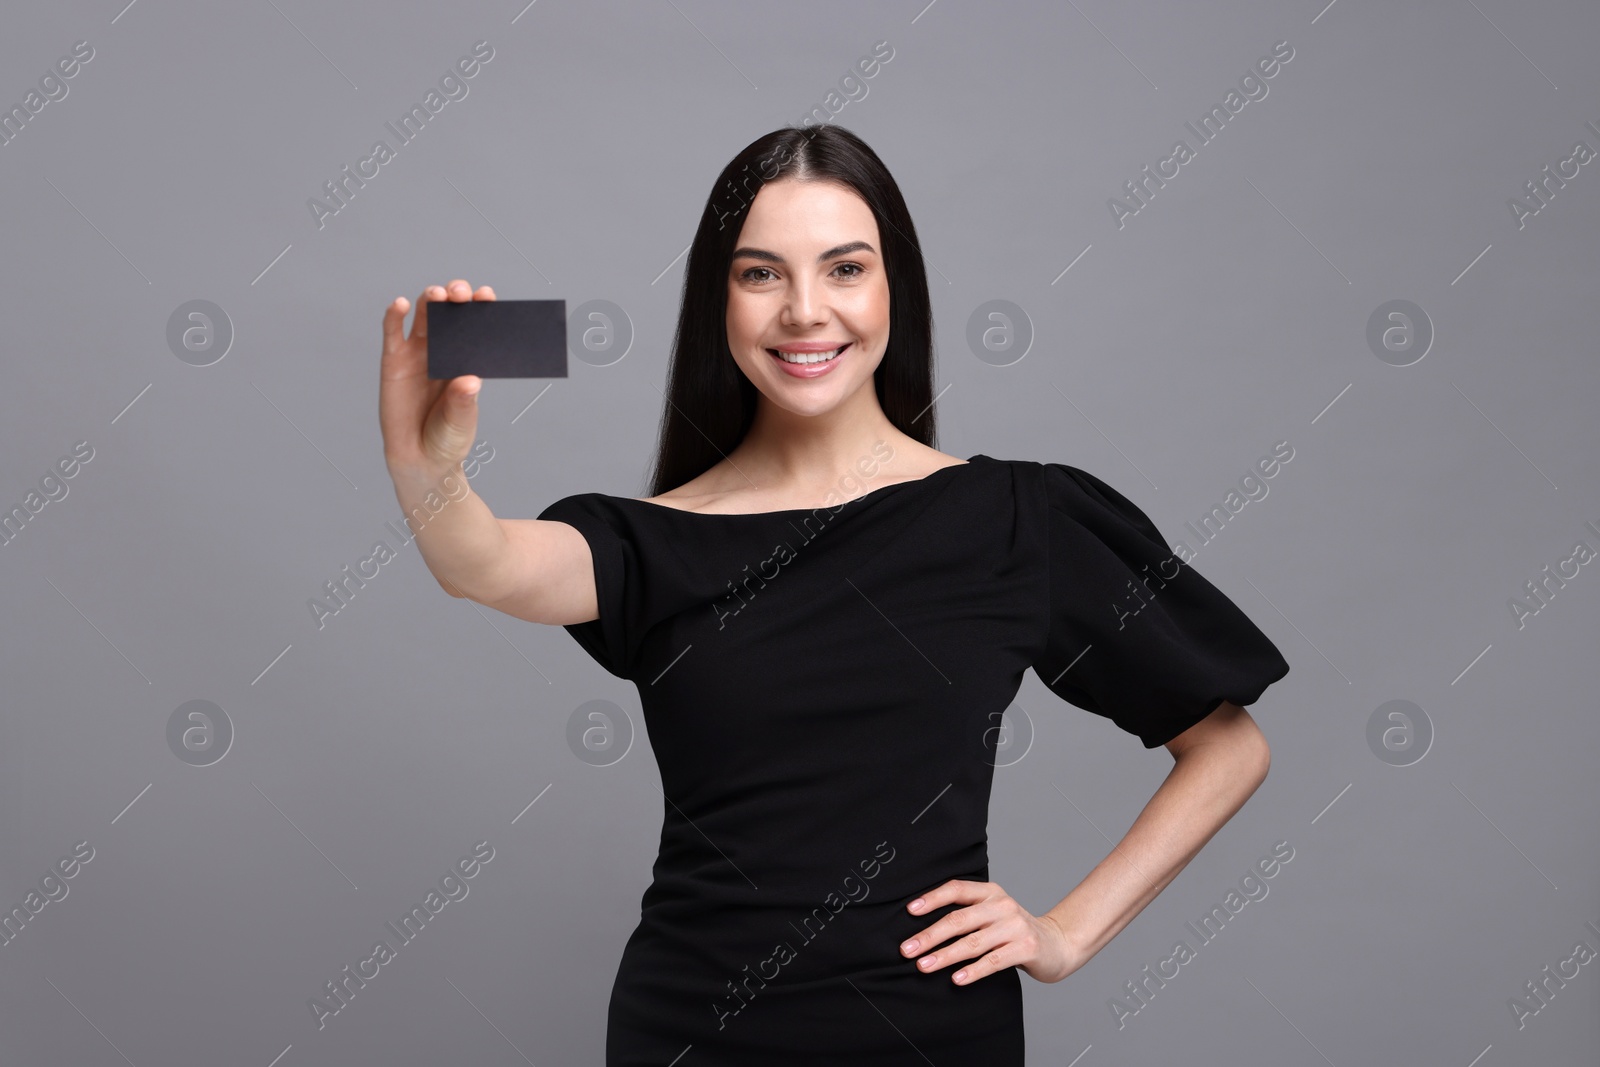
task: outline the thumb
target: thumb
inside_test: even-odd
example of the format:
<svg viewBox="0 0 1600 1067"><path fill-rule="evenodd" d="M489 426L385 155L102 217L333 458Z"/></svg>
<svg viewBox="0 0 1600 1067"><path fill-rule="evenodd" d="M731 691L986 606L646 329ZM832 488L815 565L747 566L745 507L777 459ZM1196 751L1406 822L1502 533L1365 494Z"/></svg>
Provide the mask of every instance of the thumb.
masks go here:
<svg viewBox="0 0 1600 1067"><path fill-rule="evenodd" d="M451 382L441 395L425 426L422 445L425 453L440 464L451 466L463 460L470 450L475 437L477 418L477 395L481 389L482 380L476 376L464 376Z"/></svg>

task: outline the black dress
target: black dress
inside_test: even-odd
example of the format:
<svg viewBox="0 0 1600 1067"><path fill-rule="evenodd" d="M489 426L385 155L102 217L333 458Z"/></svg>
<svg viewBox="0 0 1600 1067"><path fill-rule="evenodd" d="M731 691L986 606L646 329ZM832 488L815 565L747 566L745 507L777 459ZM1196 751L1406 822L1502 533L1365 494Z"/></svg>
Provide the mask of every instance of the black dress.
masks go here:
<svg viewBox="0 0 1600 1067"><path fill-rule="evenodd" d="M988 880L987 819L997 728L1028 667L1065 702L1106 717L1153 749L1228 701L1247 706L1290 669L1277 648L1227 596L1174 556L1146 514L1100 479L1066 464L1000 460L979 455L916 480L885 485L836 507L719 516L593 492L558 499L537 517L572 524L593 552L599 619L565 627L602 668L636 684L664 795L659 854L611 991L605 1061L610 1067L804 1064L1020 1067L1024 1061L1023 1006L1017 967L957 987L954 964L925 975L897 946L958 904L914 917L905 904L949 879Z"/></svg>

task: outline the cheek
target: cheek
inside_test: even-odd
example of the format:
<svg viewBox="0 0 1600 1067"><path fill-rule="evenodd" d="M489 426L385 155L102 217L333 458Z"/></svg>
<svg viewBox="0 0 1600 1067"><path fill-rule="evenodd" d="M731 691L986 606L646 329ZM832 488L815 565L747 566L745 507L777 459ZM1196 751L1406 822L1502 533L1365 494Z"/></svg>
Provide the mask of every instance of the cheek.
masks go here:
<svg viewBox="0 0 1600 1067"><path fill-rule="evenodd" d="M881 331L888 328L890 304L887 287L860 292L859 299L853 302L853 312L860 322L872 329Z"/></svg>
<svg viewBox="0 0 1600 1067"><path fill-rule="evenodd" d="M758 308L752 305L751 301L730 295L725 321L730 347L736 347L742 344L749 345L760 333L761 324Z"/></svg>

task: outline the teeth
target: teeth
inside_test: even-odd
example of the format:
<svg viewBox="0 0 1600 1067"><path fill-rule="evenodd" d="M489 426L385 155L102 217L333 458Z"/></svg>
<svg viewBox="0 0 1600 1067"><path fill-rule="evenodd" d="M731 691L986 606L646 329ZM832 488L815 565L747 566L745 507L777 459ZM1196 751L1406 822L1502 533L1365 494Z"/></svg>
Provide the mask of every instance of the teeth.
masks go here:
<svg viewBox="0 0 1600 1067"><path fill-rule="evenodd" d="M805 364L821 362L834 358L842 349L835 349L827 352L805 353L790 353L775 350L777 355L786 362L798 364Z"/></svg>

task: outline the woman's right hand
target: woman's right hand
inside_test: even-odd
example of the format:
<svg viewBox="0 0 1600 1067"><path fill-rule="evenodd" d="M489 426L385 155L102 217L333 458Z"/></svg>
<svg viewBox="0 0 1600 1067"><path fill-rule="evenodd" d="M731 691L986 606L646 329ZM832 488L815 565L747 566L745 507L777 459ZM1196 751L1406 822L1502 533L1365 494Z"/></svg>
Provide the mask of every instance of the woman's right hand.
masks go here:
<svg viewBox="0 0 1600 1067"><path fill-rule="evenodd" d="M404 335L404 321L411 302L399 296L386 309L383 325L379 413L386 462L392 474L399 471L437 477L450 473L467 457L475 438L477 415L476 396L483 382L477 375L465 375L447 380L429 380L427 362L427 310L429 301L495 300L494 291L485 284L474 293L466 281L458 278L444 287L430 286L420 295L409 338Z"/></svg>
<svg viewBox="0 0 1600 1067"><path fill-rule="evenodd" d="M594 620L599 615L591 552L584 534L565 522L534 519L498 520L476 494L443 493L452 502L446 507L423 496L456 487L454 476L473 445L477 420L476 396L483 379L468 374L445 381L427 377L427 312L430 301L495 300L493 289L483 285L475 293L459 278L445 287L431 286L419 296L410 338L404 336L404 320L411 304L402 296L390 303L384 315L379 412L386 462L408 525L419 510L428 535L417 534L418 547L440 586L453 597L466 597L527 621L563 625Z"/></svg>

